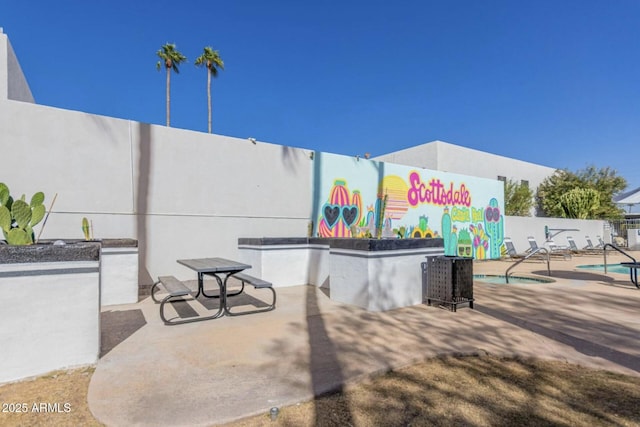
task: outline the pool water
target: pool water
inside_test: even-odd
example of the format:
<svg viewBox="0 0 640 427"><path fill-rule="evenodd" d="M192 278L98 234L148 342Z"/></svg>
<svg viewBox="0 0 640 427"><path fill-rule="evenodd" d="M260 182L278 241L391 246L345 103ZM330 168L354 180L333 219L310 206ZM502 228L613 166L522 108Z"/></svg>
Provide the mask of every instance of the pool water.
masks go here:
<svg viewBox="0 0 640 427"><path fill-rule="evenodd" d="M556 282L552 279L538 278L515 276L509 275L509 284L534 284L551 283ZM473 276L474 280L482 281L482 282L494 284L507 284L506 279L504 275L489 275L477 274Z"/></svg>
<svg viewBox="0 0 640 427"><path fill-rule="evenodd" d="M607 264L607 272L617 273L624 274L629 274L629 268L625 267L620 264ZM590 265L583 265L577 266L577 268L587 270L601 271L604 272L604 264L594 264Z"/></svg>

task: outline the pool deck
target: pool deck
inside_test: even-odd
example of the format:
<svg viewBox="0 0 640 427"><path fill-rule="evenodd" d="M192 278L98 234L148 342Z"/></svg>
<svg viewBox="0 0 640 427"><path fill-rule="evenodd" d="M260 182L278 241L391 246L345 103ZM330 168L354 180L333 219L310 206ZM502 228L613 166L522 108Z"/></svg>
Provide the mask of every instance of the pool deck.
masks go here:
<svg viewBox="0 0 640 427"><path fill-rule="evenodd" d="M459 307L457 312L421 305L377 313L334 302L327 296L328 290L309 286L279 288L277 309L266 313L167 327L159 319L157 305L147 298L137 304L109 307L102 312L102 355L90 384L88 398L89 407L96 418L109 426L207 426L223 424L257 414L266 414L271 407L294 404L384 371L405 366L438 355L469 355L484 354L531 357L560 360L632 375L640 375L640 291L633 286L626 275L575 270L576 265L602 263L602 256L574 256L571 260L553 259L551 265L554 284L498 285L475 282L475 309ZM503 274L512 261L475 261L474 274ZM524 262L514 270L516 274L545 274L546 264L539 262ZM611 254L610 263L623 261L622 256ZM260 293L250 290L250 295L260 299Z"/></svg>

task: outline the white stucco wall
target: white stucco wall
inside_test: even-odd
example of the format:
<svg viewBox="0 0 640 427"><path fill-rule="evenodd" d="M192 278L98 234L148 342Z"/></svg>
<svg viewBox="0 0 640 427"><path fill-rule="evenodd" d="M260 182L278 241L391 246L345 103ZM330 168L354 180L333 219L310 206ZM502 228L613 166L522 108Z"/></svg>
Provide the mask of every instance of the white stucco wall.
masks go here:
<svg viewBox="0 0 640 427"><path fill-rule="evenodd" d="M101 249L100 282L100 306L122 304L138 303L139 290L138 281L138 252L137 247L103 247Z"/></svg>
<svg viewBox="0 0 640 427"><path fill-rule="evenodd" d="M505 236L511 238L517 251L521 254L530 247L527 237L533 236L540 247L545 243L545 226L550 227L552 235L558 233L553 239L554 243L559 246L568 246L567 236L571 236L574 240L579 248L583 248L587 245L586 236L589 236L594 244L598 244L596 236L601 236L606 242L610 243L611 239L610 230L606 221L598 220L585 220L558 218L528 217L507 216L505 219ZM557 233L561 229L572 230Z"/></svg>
<svg viewBox="0 0 640 427"><path fill-rule="evenodd" d="M262 246L240 245L240 252L238 260L250 264L252 268L244 272L271 282L274 288L281 287L304 285L311 284L309 272L310 270L310 250L308 244L299 244L295 245L284 245Z"/></svg>
<svg viewBox="0 0 640 427"><path fill-rule="evenodd" d="M523 180L528 181L531 189L535 190L542 181L553 173L556 169L519 160L480 151L440 141L435 141L429 143L390 153L378 157L374 159L400 164L492 179L497 179L499 175L519 182Z"/></svg>
<svg viewBox="0 0 640 427"><path fill-rule="evenodd" d="M385 311L397 308L421 304L424 297L423 293L421 264L427 256L435 256L444 254L442 247L403 250L375 251L373 252L334 248L330 249L330 294L332 300L361 307L371 311Z"/></svg>
<svg viewBox="0 0 640 427"><path fill-rule="evenodd" d="M1 104L0 129L2 150L10 150L12 161L4 161L2 179L14 194L30 196L38 190L46 194L45 205L49 208L56 192L57 198L41 238L82 238L81 221L84 215L93 222L95 238L137 238L139 242L141 283L149 283L160 274L172 274L189 279L192 272L174 262L179 258L211 256L237 257L237 241L238 237L306 236L311 206L311 177L312 161L307 150L222 136L145 124L21 102L6 101Z"/></svg>

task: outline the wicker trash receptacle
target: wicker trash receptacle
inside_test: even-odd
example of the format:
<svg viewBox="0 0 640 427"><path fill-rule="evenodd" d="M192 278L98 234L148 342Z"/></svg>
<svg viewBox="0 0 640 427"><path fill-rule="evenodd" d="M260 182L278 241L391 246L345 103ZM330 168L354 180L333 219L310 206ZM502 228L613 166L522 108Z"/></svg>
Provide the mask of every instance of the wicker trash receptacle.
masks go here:
<svg viewBox="0 0 640 427"><path fill-rule="evenodd" d="M428 257L426 262L421 263L424 301L429 305L435 302L456 312L457 304L466 304L473 309L473 259L469 258L449 256L438 256L436 257Z"/></svg>

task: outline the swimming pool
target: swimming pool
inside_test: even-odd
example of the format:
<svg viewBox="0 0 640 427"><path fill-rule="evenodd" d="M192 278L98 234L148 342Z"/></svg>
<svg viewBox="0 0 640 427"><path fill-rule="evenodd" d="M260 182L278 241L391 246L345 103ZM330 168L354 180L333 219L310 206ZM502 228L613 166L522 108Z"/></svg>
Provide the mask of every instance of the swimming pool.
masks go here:
<svg viewBox="0 0 640 427"><path fill-rule="evenodd" d="M533 284L552 283L556 281L552 279L515 276L509 275L509 284ZM506 281L505 275L496 275L474 274L473 276L474 280L482 281L482 282L494 284L507 284Z"/></svg>
<svg viewBox="0 0 640 427"><path fill-rule="evenodd" d="M629 268L625 267L620 264L607 264L607 272L610 273L629 274ZM590 265L583 265L577 266L577 268L587 270L604 271L604 264L592 264Z"/></svg>

